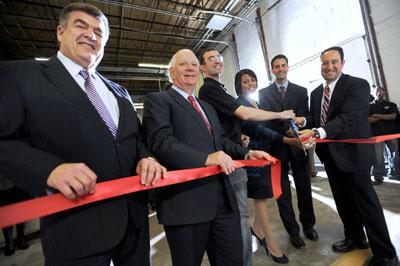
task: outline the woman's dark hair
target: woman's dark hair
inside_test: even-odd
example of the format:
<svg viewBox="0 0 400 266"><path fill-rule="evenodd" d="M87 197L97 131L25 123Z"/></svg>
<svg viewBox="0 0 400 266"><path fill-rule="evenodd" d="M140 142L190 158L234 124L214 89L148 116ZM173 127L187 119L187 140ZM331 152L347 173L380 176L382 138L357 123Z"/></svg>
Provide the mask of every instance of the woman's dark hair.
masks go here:
<svg viewBox="0 0 400 266"><path fill-rule="evenodd" d="M256 74L252 71L253 70L248 69L243 69L236 73L235 78L235 90L237 95L238 95L242 94L241 79L243 75L248 74L250 77L255 78L255 79L258 83L257 78Z"/></svg>

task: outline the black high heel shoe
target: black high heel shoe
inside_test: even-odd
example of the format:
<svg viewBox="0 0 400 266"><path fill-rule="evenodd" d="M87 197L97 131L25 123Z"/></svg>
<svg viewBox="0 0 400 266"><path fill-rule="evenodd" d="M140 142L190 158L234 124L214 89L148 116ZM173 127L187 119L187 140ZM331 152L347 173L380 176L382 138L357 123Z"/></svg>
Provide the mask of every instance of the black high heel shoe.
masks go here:
<svg viewBox="0 0 400 266"><path fill-rule="evenodd" d="M273 261L280 264L287 264L289 261L288 257L284 254L280 257L277 257L272 254L268 249L268 248L265 236L263 239L262 239L257 236L254 231L252 227L250 227L251 234L256 237L256 238L261 246L263 246L268 257L270 255Z"/></svg>

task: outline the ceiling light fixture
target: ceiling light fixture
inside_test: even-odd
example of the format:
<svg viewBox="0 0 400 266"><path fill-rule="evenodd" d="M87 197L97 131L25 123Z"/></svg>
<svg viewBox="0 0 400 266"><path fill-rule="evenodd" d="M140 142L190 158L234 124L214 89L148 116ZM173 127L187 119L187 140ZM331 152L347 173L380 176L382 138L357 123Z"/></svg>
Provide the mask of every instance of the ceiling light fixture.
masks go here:
<svg viewBox="0 0 400 266"><path fill-rule="evenodd" d="M38 61L47 61L50 59L48 58L40 57L36 57L35 60Z"/></svg>
<svg viewBox="0 0 400 266"><path fill-rule="evenodd" d="M145 63L139 63L138 65L139 67L150 68L168 69L169 67L169 65L161 64Z"/></svg>

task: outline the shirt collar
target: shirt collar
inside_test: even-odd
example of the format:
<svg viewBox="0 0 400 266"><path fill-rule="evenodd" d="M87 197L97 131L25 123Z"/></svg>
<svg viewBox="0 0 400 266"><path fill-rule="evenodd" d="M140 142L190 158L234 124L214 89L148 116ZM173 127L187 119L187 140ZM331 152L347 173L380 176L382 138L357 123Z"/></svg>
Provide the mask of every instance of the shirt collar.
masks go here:
<svg viewBox="0 0 400 266"><path fill-rule="evenodd" d="M194 94L189 94L176 86L176 85L173 84L172 87L172 89L179 93L182 97L183 96L187 101L189 96L193 96L196 100L196 98Z"/></svg>
<svg viewBox="0 0 400 266"><path fill-rule="evenodd" d="M288 82L289 83L287 79L283 84L280 84L275 81L276 82L274 82L278 89L282 86L283 86L286 92L288 86Z"/></svg>
<svg viewBox="0 0 400 266"><path fill-rule="evenodd" d="M83 68L82 66L76 63L72 60L66 56L60 51L58 51L57 56L57 57L62 63L69 73L70 73L72 77L76 77ZM92 67L88 69L87 70L92 77L97 78L95 74L96 70L96 67Z"/></svg>
<svg viewBox="0 0 400 266"><path fill-rule="evenodd" d="M215 84L226 92L227 92L227 90L224 85L225 84L223 84L216 80L212 78L210 78L208 77L203 80L206 82L211 82L215 83Z"/></svg>
<svg viewBox="0 0 400 266"><path fill-rule="evenodd" d="M335 87L337 82L340 78L342 74L342 72L337 79L330 83L329 82L329 86L326 81L325 83L324 81L323 88L324 88L328 85L331 93L332 93Z"/></svg>

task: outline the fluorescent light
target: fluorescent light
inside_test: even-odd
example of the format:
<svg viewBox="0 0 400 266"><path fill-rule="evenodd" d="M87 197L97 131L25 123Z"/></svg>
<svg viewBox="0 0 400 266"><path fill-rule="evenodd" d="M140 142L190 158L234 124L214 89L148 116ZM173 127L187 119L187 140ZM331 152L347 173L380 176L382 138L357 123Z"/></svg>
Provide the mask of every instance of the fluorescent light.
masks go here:
<svg viewBox="0 0 400 266"><path fill-rule="evenodd" d="M34 59L37 61L48 61L49 59L50 58L38 57Z"/></svg>
<svg viewBox="0 0 400 266"><path fill-rule="evenodd" d="M160 64L144 63L139 63L138 66L141 67L155 68L159 68L168 69L169 67L169 66L164 64Z"/></svg>
<svg viewBox="0 0 400 266"><path fill-rule="evenodd" d="M227 17L219 15L214 15L211 20L210 20L206 26L206 28L217 30L218 30L222 31L226 26L230 21L231 23L232 18Z"/></svg>

